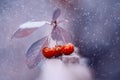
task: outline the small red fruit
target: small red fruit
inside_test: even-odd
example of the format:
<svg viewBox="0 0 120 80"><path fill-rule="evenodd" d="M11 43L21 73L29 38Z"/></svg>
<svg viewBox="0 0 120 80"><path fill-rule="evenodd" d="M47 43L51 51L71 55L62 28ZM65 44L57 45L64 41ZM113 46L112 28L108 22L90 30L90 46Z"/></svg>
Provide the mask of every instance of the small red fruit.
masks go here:
<svg viewBox="0 0 120 80"><path fill-rule="evenodd" d="M52 58L55 54L55 48L50 48L46 47L42 49L42 54L43 52L44 57L48 58Z"/></svg>
<svg viewBox="0 0 120 80"><path fill-rule="evenodd" d="M62 55L62 47L64 46L58 45L56 46L55 47L55 56L57 57Z"/></svg>
<svg viewBox="0 0 120 80"><path fill-rule="evenodd" d="M68 55L72 54L72 53L74 50L74 45L71 43L67 43L69 44L64 45L62 49L62 51L64 55Z"/></svg>

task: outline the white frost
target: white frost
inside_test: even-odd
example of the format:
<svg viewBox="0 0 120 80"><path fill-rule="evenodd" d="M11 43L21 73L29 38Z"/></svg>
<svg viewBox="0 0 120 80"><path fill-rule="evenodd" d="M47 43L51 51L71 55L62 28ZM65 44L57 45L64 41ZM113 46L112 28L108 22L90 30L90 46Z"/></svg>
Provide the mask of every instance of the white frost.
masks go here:
<svg viewBox="0 0 120 80"><path fill-rule="evenodd" d="M38 28L46 24L50 24L50 22L46 21L33 22L29 22L31 21L27 22L19 26L21 27L18 27L22 29L29 28Z"/></svg>

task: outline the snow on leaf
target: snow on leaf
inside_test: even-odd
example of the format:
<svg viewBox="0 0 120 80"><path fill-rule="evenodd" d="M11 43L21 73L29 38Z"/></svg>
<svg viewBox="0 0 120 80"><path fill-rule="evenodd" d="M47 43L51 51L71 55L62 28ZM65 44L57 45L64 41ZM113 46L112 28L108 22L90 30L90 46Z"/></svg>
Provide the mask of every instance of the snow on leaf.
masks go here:
<svg viewBox="0 0 120 80"><path fill-rule="evenodd" d="M42 21L38 22L27 22L21 25L20 26L17 31L13 34L12 38L16 37L14 38L20 38L25 37L29 35L39 28L46 24L51 24L49 22L45 21Z"/></svg>
<svg viewBox="0 0 120 80"><path fill-rule="evenodd" d="M21 25L20 27L21 29L32 28L38 28L46 24L46 23L51 24L47 21L41 21L39 22L27 22Z"/></svg>

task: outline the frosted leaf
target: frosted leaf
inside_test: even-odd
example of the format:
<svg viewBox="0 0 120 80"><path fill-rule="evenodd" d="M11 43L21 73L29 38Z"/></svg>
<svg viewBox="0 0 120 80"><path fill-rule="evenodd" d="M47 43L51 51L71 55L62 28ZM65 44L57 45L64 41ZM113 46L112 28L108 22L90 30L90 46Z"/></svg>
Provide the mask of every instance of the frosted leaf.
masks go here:
<svg viewBox="0 0 120 80"><path fill-rule="evenodd" d="M61 11L58 7L54 12L52 18L53 23L60 15L61 13Z"/></svg>
<svg viewBox="0 0 120 80"><path fill-rule="evenodd" d="M63 41L60 29L57 27L53 29L51 33L51 36L53 40L59 41Z"/></svg>
<svg viewBox="0 0 120 80"><path fill-rule="evenodd" d="M47 24L51 24L49 22L45 21L42 21L38 22L27 22L21 25L20 26L17 31L13 34L12 38L16 37L14 38L20 38L25 37L29 35L39 28L40 28L44 25Z"/></svg>
<svg viewBox="0 0 120 80"><path fill-rule="evenodd" d="M61 27L59 26L54 29L53 30L51 34L51 37L54 39L52 40L62 41L66 43L73 41L72 40L72 34L71 34Z"/></svg>
<svg viewBox="0 0 120 80"><path fill-rule="evenodd" d="M62 35L62 40L66 43L72 42L72 38L73 36L70 32L66 30L61 27L58 27L60 31L61 37Z"/></svg>
<svg viewBox="0 0 120 80"><path fill-rule="evenodd" d="M31 45L26 54L26 63L27 65L30 69L35 67L39 64L37 63L40 63L44 58L42 54L42 49L43 47L48 45L48 36L47 36L43 38L38 40Z"/></svg>

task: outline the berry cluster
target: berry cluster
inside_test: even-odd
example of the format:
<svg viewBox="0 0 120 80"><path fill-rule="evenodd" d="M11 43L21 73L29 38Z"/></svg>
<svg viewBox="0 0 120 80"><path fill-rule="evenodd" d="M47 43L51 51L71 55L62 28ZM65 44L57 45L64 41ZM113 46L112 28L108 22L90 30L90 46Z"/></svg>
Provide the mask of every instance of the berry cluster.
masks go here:
<svg viewBox="0 0 120 80"><path fill-rule="evenodd" d="M50 48L46 47L42 49L42 54L43 52L44 57L49 58L51 58L55 56L56 57L60 56L64 54L64 55L68 55L72 54L72 53L74 50L74 45L71 43L67 43L69 44L62 45L58 45L52 48Z"/></svg>

